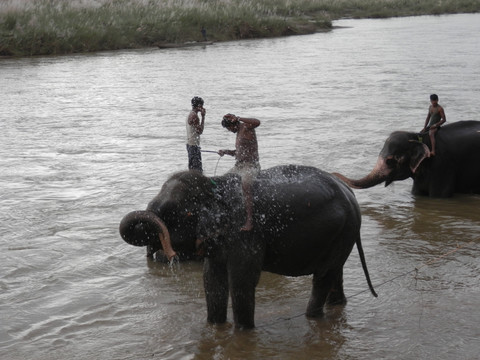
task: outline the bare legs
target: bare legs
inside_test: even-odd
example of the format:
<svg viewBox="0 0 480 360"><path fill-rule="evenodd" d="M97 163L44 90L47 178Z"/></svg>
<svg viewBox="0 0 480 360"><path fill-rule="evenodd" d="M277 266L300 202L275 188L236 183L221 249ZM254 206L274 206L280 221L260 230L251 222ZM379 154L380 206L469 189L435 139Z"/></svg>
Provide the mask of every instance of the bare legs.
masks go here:
<svg viewBox="0 0 480 360"><path fill-rule="evenodd" d="M241 229L241 231L251 231L253 228L253 196L252 185L253 175L249 174L242 177L242 189L245 203L246 211L246 221L244 225Z"/></svg>
<svg viewBox="0 0 480 360"><path fill-rule="evenodd" d="M246 217L244 225L240 229L240 231L249 231L253 230L254 223L253 219L254 207L253 190L252 186L255 178L258 173L259 173L260 169L259 165L244 163L236 164L235 168L230 171L236 173L241 176L241 184L246 213Z"/></svg>
<svg viewBox="0 0 480 360"><path fill-rule="evenodd" d="M437 131L437 129L435 128L429 130L429 134L431 143L431 156L435 156L435 144L436 146L435 139L435 135Z"/></svg>

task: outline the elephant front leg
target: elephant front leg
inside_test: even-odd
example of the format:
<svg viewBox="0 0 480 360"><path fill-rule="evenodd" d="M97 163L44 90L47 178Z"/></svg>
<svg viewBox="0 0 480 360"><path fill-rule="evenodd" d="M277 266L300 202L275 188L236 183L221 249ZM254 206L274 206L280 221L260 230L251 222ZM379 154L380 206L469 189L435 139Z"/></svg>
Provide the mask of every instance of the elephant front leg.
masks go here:
<svg viewBox="0 0 480 360"><path fill-rule="evenodd" d="M237 251L232 252L228 262L229 282L235 326L241 329L250 329L254 327L255 298L255 290L260 277L263 257L263 250L259 240L254 238L249 238L248 233L245 233L242 239L239 239L240 245Z"/></svg>
<svg viewBox="0 0 480 360"><path fill-rule="evenodd" d="M226 323L228 302L228 280L226 264L221 262L216 262L214 259L206 258L204 264L204 284L207 306L207 319L209 323L219 324Z"/></svg>
<svg viewBox="0 0 480 360"><path fill-rule="evenodd" d="M250 329L254 327L255 295L255 285L249 280L243 281L238 279L232 281L231 291L232 305L235 327L241 329Z"/></svg>

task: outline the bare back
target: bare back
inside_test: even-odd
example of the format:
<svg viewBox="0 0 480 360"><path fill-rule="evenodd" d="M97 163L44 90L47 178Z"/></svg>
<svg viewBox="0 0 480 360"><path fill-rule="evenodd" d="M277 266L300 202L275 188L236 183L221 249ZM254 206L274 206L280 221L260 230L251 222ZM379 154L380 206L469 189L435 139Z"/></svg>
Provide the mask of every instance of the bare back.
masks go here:
<svg viewBox="0 0 480 360"><path fill-rule="evenodd" d="M258 145L255 129L248 124L240 124L236 139L236 151L235 156L237 163L259 163Z"/></svg>

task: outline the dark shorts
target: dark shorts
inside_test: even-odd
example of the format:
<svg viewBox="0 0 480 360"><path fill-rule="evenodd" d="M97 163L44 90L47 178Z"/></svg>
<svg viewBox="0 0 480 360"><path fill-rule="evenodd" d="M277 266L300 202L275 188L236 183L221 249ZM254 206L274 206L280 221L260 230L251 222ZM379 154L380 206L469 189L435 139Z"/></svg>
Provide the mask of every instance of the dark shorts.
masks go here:
<svg viewBox="0 0 480 360"><path fill-rule="evenodd" d="M189 145L187 144L186 146L188 154L188 168L191 170L196 170L203 171L202 167L202 163L200 147L198 146L193 145Z"/></svg>

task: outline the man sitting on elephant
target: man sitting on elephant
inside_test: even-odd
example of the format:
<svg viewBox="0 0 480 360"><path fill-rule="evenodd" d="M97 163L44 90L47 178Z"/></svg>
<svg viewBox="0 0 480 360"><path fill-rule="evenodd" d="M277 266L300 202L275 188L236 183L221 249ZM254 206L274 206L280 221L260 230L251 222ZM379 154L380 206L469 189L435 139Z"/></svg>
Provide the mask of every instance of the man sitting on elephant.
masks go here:
<svg viewBox="0 0 480 360"><path fill-rule="evenodd" d="M430 99L431 104L429 107L428 113L426 118L424 127L421 132L423 133L429 130L429 134L431 143L431 151L430 155L433 156L435 155L435 135L438 130L442 124L446 122L446 118L445 113L443 107L438 104L438 96L435 94L431 94Z"/></svg>
<svg viewBox="0 0 480 360"><path fill-rule="evenodd" d="M242 189L244 196L246 211L246 222L240 231L249 231L253 229L253 202L252 183L255 176L259 173L260 169L258 149L258 145L256 135L255 128L260 125L260 121L254 118L242 118L231 114L227 114L223 117L222 126L232 132L237 134L236 139L236 150L218 150L220 156L227 154L235 157L236 163L234 167L230 172L238 173L242 179Z"/></svg>

